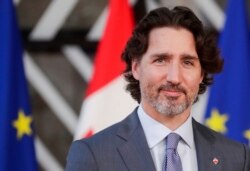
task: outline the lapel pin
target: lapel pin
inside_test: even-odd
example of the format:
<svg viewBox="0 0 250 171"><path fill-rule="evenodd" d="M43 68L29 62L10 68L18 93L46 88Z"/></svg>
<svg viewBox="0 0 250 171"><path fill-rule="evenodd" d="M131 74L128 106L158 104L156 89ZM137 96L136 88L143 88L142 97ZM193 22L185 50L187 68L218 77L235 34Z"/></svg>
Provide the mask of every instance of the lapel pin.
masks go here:
<svg viewBox="0 0 250 171"><path fill-rule="evenodd" d="M219 161L217 158L213 158L212 163L213 161L214 165L216 165L220 162Z"/></svg>

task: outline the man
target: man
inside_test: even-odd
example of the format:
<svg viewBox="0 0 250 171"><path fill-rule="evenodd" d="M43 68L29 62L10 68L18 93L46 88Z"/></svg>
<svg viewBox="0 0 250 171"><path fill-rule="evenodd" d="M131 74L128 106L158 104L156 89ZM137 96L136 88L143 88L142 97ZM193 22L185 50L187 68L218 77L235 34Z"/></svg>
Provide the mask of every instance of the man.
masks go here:
<svg viewBox="0 0 250 171"><path fill-rule="evenodd" d="M198 100L198 94L204 93L207 86L211 84L213 79L211 74L217 73L222 70L223 62L220 58L215 39L213 35L209 34L205 31L201 22L194 14L191 10L185 7L175 7L173 10L163 7L152 11L139 22L125 48L122 57L126 64L124 75L128 82L127 89L131 94L134 99L138 101L139 105L129 116L122 121L98 133L92 137L87 139L79 140L73 143L69 152L66 170L71 171L85 170L94 171L167 171L250 171L250 151L245 145L232 141L196 122L190 114L192 104Z"/></svg>

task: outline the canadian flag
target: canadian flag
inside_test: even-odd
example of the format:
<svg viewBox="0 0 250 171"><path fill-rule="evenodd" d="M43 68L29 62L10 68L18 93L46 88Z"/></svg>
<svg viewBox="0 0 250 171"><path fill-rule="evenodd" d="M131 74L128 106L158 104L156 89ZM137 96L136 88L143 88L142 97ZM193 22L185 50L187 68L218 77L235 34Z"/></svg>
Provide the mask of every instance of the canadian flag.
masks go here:
<svg viewBox="0 0 250 171"><path fill-rule="evenodd" d="M125 91L125 87L126 83L121 74L125 67L125 64L121 60L121 54L129 37L131 35L134 24L132 8L130 6L127 0L110 0L109 5L109 14L104 33L98 47L94 63L94 71L92 79L89 84L84 102L82 106L79 121L74 139L78 139L90 136L99 131L123 119L138 105L136 101L133 100L129 93Z"/></svg>

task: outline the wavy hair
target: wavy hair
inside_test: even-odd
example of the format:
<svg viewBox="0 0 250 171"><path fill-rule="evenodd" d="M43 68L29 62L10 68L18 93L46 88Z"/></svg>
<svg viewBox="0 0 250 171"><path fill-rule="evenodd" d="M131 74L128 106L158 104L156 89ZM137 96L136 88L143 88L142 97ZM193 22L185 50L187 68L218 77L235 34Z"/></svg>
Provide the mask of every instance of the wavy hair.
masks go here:
<svg viewBox="0 0 250 171"><path fill-rule="evenodd" d="M195 42L196 49L202 69L204 76L202 81L199 86L198 94L202 94L206 91L207 87L213 83L213 74L221 72L223 65L223 61L220 57L219 51L216 45L217 44L216 39L217 35L205 29L202 23L190 9L186 7L178 6L171 10L165 7L158 8L152 11L147 15L138 23L133 32L131 37L128 41L124 50L122 54L122 60L126 63L126 67L123 73L125 78L128 83L126 89L139 104L141 100L141 95L139 81L134 78L132 74L132 61L136 60L140 61L144 53L147 51L148 45L149 34L151 30L155 28L164 27L185 28L193 34ZM196 100L198 100L198 96Z"/></svg>

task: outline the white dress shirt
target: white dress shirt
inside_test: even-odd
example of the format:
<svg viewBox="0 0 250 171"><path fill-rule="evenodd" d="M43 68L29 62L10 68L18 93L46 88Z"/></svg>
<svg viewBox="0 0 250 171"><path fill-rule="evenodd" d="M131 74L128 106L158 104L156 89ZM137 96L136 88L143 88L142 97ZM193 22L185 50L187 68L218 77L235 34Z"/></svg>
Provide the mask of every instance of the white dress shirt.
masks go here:
<svg viewBox="0 0 250 171"><path fill-rule="evenodd" d="M149 146L152 157L157 171L162 171L164 166L163 167L166 156L166 146L165 139L169 133L173 132L178 134L182 138L178 144L177 149L179 155L181 159L183 171L198 171L197 159L195 146L193 134L192 119L191 115L179 128L175 129L177 130L172 131L165 126L159 122L150 117L148 114L146 114L141 105L140 105L137 112L145 134L147 142Z"/></svg>

